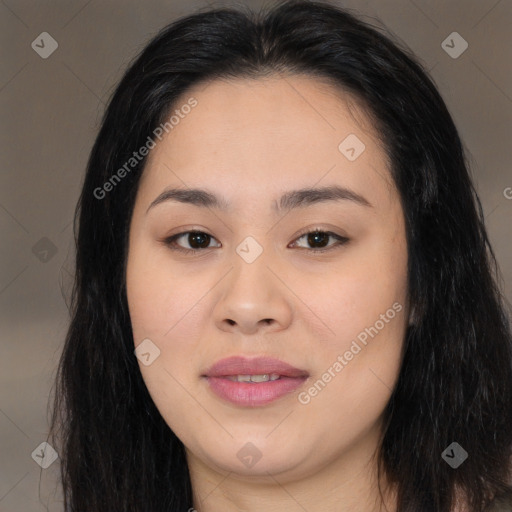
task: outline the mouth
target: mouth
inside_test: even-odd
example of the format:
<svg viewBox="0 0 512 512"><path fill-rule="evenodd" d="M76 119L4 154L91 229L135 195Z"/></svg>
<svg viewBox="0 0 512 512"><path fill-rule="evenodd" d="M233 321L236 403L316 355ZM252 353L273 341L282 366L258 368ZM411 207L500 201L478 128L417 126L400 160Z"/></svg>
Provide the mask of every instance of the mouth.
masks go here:
<svg viewBox="0 0 512 512"><path fill-rule="evenodd" d="M272 374L249 375L251 374L245 375L230 375L224 376L226 379L237 382L245 382L258 383L278 380L282 378L287 378L276 373L271 373Z"/></svg>
<svg viewBox="0 0 512 512"><path fill-rule="evenodd" d="M214 394L222 399L238 406L249 407L263 406L291 393L304 384L309 376L309 372L297 368L277 359L262 357L250 359L240 356L220 360L216 363L201 376L209 383L209 388Z"/></svg>

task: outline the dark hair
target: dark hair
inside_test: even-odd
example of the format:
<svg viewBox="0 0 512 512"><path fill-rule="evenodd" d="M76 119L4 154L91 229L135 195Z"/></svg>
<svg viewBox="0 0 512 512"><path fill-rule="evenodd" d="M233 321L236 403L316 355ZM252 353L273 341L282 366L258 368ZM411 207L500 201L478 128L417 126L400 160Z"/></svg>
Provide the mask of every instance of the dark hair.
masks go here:
<svg viewBox="0 0 512 512"><path fill-rule="evenodd" d="M468 173L468 164L456 127L432 80L411 53L375 26L338 7L322 2L286 1L256 15L243 7L215 9L181 18L163 29L143 50L123 76L110 101L91 154L75 217L79 221L75 280L72 297L72 318L58 372L51 432L60 452L66 511L184 511L193 506L190 479L183 444L168 427L148 393L136 360L125 286L125 271L129 225L145 158L99 200L96 193L166 119L175 102L193 85L218 78L256 78L279 74L303 74L325 79L360 99L380 135L403 206L408 247L409 295L414 321L405 334L401 372L385 412L385 424L379 455L379 467L398 488L398 512L453 511L456 495L464 496L473 511L480 511L496 495L510 491L512 444L512 339L504 298L498 287L499 270L486 233L481 205ZM455 440L470 454L467 460L455 470L442 460L441 453Z"/></svg>

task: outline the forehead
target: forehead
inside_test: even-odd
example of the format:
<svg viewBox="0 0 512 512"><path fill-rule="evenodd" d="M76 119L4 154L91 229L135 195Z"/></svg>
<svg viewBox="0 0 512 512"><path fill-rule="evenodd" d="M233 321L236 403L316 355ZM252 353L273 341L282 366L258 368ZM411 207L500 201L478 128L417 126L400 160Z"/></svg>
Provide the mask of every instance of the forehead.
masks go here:
<svg viewBox="0 0 512 512"><path fill-rule="evenodd" d="M215 190L221 185L226 195L249 188L254 195L260 191L267 196L273 188L275 193L292 188L337 184L363 189L373 188L378 193L380 188L389 192L392 188L387 157L371 119L354 96L318 78L294 75L255 79L216 80L196 85L188 90L174 103L169 116L176 112L193 97L197 103L194 108L184 110L177 122L151 152L144 172L142 185L157 190L170 185L204 187ZM351 158L351 146L357 151L355 159Z"/></svg>

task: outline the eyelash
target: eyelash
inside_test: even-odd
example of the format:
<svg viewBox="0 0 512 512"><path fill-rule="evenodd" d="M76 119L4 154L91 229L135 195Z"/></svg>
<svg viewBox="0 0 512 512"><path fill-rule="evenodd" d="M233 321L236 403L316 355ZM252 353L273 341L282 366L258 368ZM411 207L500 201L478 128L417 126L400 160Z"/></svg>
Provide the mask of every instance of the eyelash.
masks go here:
<svg viewBox="0 0 512 512"><path fill-rule="evenodd" d="M212 236L205 232L197 230L191 230L179 233L163 239L163 243L168 246L171 250L194 255L198 253L213 248L190 249L184 248L176 244L176 240L185 235L188 235L192 233L206 235L212 239L216 239ZM324 234L336 239L339 242L320 249L305 248L305 250L314 253L323 253L334 249L339 248L347 243L349 239L333 232L319 229L315 229L313 230L305 231L297 237L294 241L296 241L309 234Z"/></svg>

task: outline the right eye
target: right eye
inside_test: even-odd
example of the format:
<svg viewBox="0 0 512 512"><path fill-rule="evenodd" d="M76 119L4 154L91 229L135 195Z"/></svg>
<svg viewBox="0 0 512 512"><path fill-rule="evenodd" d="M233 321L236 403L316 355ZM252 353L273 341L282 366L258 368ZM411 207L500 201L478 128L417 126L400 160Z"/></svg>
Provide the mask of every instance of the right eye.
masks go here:
<svg viewBox="0 0 512 512"><path fill-rule="evenodd" d="M171 250L175 250L181 252L193 254L200 252L205 249L209 249L210 240L216 240L210 235L201 231L187 231L173 235L165 239L164 242ZM183 247L177 243L179 239L184 239L186 244L187 242L190 247ZM216 246L220 248L220 245Z"/></svg>

